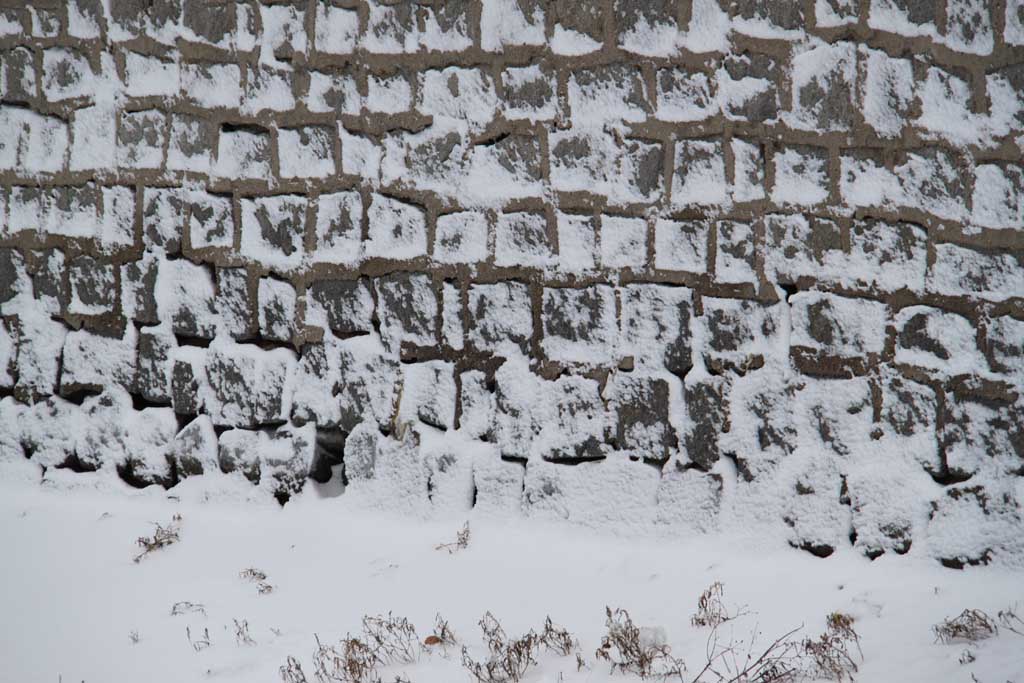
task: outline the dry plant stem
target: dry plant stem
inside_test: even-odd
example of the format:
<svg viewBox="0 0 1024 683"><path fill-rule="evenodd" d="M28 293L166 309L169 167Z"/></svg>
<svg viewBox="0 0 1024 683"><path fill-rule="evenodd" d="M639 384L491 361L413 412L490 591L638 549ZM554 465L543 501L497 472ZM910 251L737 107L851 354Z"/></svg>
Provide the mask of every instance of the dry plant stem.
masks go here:
<svg viewBox="0 0 1024 683"><path fill-rule="evenodd" d="M739 647L744 643L731 641L725 646L718 646L718 627L714 628L708 639L707 650L707 664L693 679L694 683L705 680L705 674L714 674L715 680L730 683L782 683L796 680L799 672L800 657L797 643L791 640L792 636L803 627L798 627L777 638L756 657L754 647L757 631L756 625L752 632L743 662L737 657ZM717 662L721 662L722 671L716 669Z"/></svg>
<svg viewBox="0 0 1024 683"><path fill-rule="evenodd" d="M959 641L974 642L986 639L998 634L998 628L993 620L985 612L975 609L965 609L961 614L954 618L946 619L933 627L937 642L948 643Z"/></svg>
<svg viewBox="0 0 1024 683"><path fill-rule="evenodd" d="M281 678L284 683L308 683L307 679L302 669L300 662L294 656L288 656L285 664L279 668L279 673Z"/></svg>
<svg viewBox="0 0 1024 683"><path fill-rule="evenodd" d="M152 537L139 537L135 543L144 550L133 558L134 563L138 563L150 553L170 545L180 540L180 525L182 518L180 514L175 514L172 518L171 523L166 526L157 523L153 523L156 528Z"/></svg>
<svg viewBox="0 0 1024 683"><path fill-rule="evenodd" d="M518 639L509 640L499 622L488 611L479 622L489 653L488 659L484 662L476 662L470 655L468 649L464 647L462 651L462 664L478 683L518 683L531 666L537 665L536 656L540 641L538 636L531 630Z"/></svg>
<svg viewBox="0 0 1024 683"><path fill-rule="evenodd" d="M237 619L233 619L235 628L236 644L241 645L256 645L256 641L251 637L249 633L247 620L240 621Z"/></svg>
<svg viewBox="0 0 1024 683"><path fill-rule="evenodd" d="M206 616L206 613L204 605L187 601L183 601L173 604L171 612L171 616L176 616L191 613L200 613Z"/></svg>
<svg viewBox="0 0 1024 683"><path fill-rule="evenodd" d="M194 651L198 652L211 646L211 643L209 635L208 628L204 628L202 636L193 640L191 634L190 627L186 627L186 632L187 638Z"/></svg>
<svg viewBox="0 0 1024 683"><path fill-rule="evenodd" d="M1001 625L1007 630L1019 636L1024 636L1024 620L1015 613L1016 605L1013 608L1009 607L996 613Z"/></svg>
<svg viewBox="0 0 1024 683"><path fill-rule="evenodd" d="M723 603L724 587L721 582L716 581L707 588L700 596L698 600L697 610L691 618L691 625L699 627L714 627L746 614L745 608L739 608L735 614L729 612Z"/></svg>
<svg viewBox="0 0 1024 683"><path fill-rule="evenodd" d="M682 661L671 656L669 647L665 645L643 645L640 638L640 629L634 625L628 613L622 609L612 610L606 606L606 619L607 633L602 639L601 647L595 652L595 657L610 662L612 672L618 671L633 673L645 680L651 678L664 680L677 677L683 682L685 666Z"/></svg>
<svg viewBox="0 0 1024 683"><path fill-rule="evenodd" d="M853 617L837 612L829 615L826 620L826 630L817 640L807 639L803 641L804 654L809 658L809 673L820 678L825 678L838 681L853 681L853 674L859 670L851 648L855 646L858 657L863 662L863 655L860 649L859 636L853 628Z"/></svg>
<svg viewBox="0 0 1024 683"><path fill-rule="evenodd" d="M441 544L435 547L436 550L446 550L450 555L459 550L467 549L470 541L470 529L468 520L457 534L456 541L452 543Z"/></svg>
<svg viewBox="0 0 1024 683"><path fill-rule="evenodd" d="M388 616L364 617L362 622L364 639L373 652L376 659L382 664L405 663L412 663L416 661L419 650L418 645L419 639L412 624L405 617L399 618L388 612Z"/></svg>

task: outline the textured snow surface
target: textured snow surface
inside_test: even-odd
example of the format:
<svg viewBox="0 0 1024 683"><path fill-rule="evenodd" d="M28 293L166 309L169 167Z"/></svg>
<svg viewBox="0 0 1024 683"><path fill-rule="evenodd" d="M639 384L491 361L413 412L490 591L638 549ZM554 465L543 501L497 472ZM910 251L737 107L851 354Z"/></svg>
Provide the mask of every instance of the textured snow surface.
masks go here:
<svg viewBox="0 0 1024 683"><path fill-rule="evenodd" d="M574 659L545 655L523 681L634 681L592 658L603 634L604 606L626 608L639 626L663 631L674 656L683 658L691 672L702 668L708 631L689 624L699 593L714 581L723 582L726 607L751 612L719 632L726 637L747 638L754 629L760 646L796 627L798 637L816 637L830 611L853 615L864 656L857 680L927 682L942 680L1016 680L1023 673L1019 637L1007 632L977 644L937 644L930 626L969 607L994 613L1024 599L1019 574L989 567L953 572L916 561L890 559L874 562L845 551L826 561L774 549L765 537L730 534L680 541L650 540L634 534L582 534L549 521L512 520L496 505L472 513L470 546L451 555L434 547L453 540L464 519L449 513L434 521L391 516L358 508L350 497L334 498L330 487L311 490L285 508L251 499L252 488L230 477L192 479L172 497L154 491L134 492L111 480L94 487L66 474L48 478L43 487L19 482L6 470L0 497L0 546L13 549L0 567L0 609L15 617L0 622L0 677L10 681L101 680L106 682L208 680L273 682L288 655L298 658L309 676L315 637L327 644L359 630L361 616L388 613L408 617L424 638L439 612L474 656L484 651L476 621L490 610L511 636L541 626L546 615L578 637L588 667L578 673ZM421 654L414 664L385 667L386 681L400 673L418 683L470 681L456 652ZM180 513L180 541L133 564L136 537L153 534L153 521L166 523ZM611 472L605 481L629 484L615 496L619 501L643 489L643 479ZM263 571L274 590L266 595L238 575L249 567ZM234 620L246 622L253 645L236 642ZM681 502L700 505L682 478L676 486ZM171 615L174 604L188 601L204 610ZM957 663L965 649L976 657L969 665ZM493 470L488 480L499 487L502 475ZM206 635L210 647L191 647Z"/></svg>

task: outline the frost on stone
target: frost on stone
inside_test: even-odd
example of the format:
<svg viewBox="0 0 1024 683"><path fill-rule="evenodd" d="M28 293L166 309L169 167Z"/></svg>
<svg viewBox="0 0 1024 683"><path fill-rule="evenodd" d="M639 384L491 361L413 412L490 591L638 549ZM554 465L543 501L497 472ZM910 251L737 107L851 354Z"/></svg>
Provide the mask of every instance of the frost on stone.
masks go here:
<svg viewBox="0 0 1024 683"><path fill-rule="evenodd" d="M544 23L544 5L536 0L519 1L515 0L482 0L480 23L481 49L490 52L500 52L507 46L524 45L541 45L545 44Z"/></svg>
<svg viewBox="0 0 1024 683"><path fill-rule="evenodd" d="M644 219L609 215L604 215L601 219L600 261L603 268L628 268L641 271L647 263L647 223Z"/></svg>
<svg viewBox="0 0 1024 683"><path fill-rule="evenodd" d="M501 282L493 284L475 284L468 287L467 339L476 350L502 353L517 347L525 350L533 332L532 306L529 292L526 285L518 282Z"/></svg>
<svg viewBox="0 0 1024 683"><path fill-rule="evenodd" d="M270 139L268 134L260 129L241 129L231 130L222 128L219 140L216 165L214 171L215 175L226 178L235 178L259 180L267 180L270 175Z"/></svg>
<svg viewBox="0 0 1024 683"><path fill-rule="evenodd" d="M814 292L802 292L789 297L791 309L791 352L797 363L805 369L824 374L865 373L871 358L877 358L884 349L888 316L885 304L864 299L849 298Z"/></svg>
<svg viewBox="0 0 1024 683"><path fill-rule="evenodd" d="M692 272L697 274L706 272L710 223L704 220L678 221L666 219L658 219L655 225L655 268L663 270Z"/></svg>
<svg viewBox="0 0 1024 683"><path fill-rule="evenodd" d="M65 338L62 353L62 365L60 381L62 395L69 395L82 390L99 390L109 386L120 386L128 390L132 387L135 373L137 335L134 326L128 325L122 337L112 337L91 333L83 329L69 332Z"/></svg>
<svg viewBox="0 0 1024 683"><path fill-rule="evenodd" d="M180 74L182 95L188 100L201 107L210 109L238 107L242 100L242 83L241 72L238 66L233 64L187 63L181 66Z"/></svg>
<svg viewBox="0 0 1024 683"><path fill-rule="evenodd" d="M914 291L923 291L925 283L927 248L927 232L919 226L908 223L891 223L866 219L854 222L850 232L851 252L846 261L847 266L842 271L844 281L876 287L882 291L894 291L905 288Z"/></svg>
<svg viewBox="0 0 1024 683"><path fill-rule="evenodd" d="M558 110L556 98L554 74L544 69L539 64L522 67L510 67L502 71L501 77L504 90L503 114L507 119L537 121L554 119Z"/></svg>
<svg viewBox="0 0 1024 683"><path fill-rule="evenodd" d="M456 67L450 67L440 70L431 70L423 72L419 79L419 101L417 109L424 114L437 118L446 118L465 123L472 129L480 129L486 126L493 118L498 105L498 100L492 78L481 69L464 69Z"/></svg>
<svg viewBox="0 0 1024 683"><path fill-rule="evenodd" d="M422 273L409 273L401 272L378 278L375 285L378 298L378 312L381 340L390 351L397 353L404 343L424 347L435 347L437 339L437 321L439 306L436 292L430 276Z"/></svg>
<svg viewBox="0 0 1024 683"><path fill-rule="evenodd" d="M281 175L285 177L321 178L333 175L335 171L333 131L330 127L307 126L299 128L278 130Z"/></svg>
<svg viewBox="0 0 1024 683"><path fill-rule="evenodd" d="M656 77L657 97L656 115L659 120L678 122L692 122L704 120L717 113L718 107L716 100L712 96L712 83L706 74L689 70L681 67L658 69Z"/></svg>
<svg viewBox="0 0 1024 683"><path fill-rule="evenodd" d="M516 266L541 268L554 264L555 256L548 232L547 219L543 214L528 212L499 214L495 228L495 264L499 266Z"/></svg>
<svg viewBox="0 0 1024 683"><path fill-rule="evenodd" d="M319 52L332 55L344 55L351 54L355 48L358 37L359 25L358 13L353 9L349 9L328 5L318 4L316 9L314 47Z"/></svg>
<svg viewBox="0 0 1024 683"><path fill-rule="evenodd" d="M1024 167L1017 165L984 164L976 167L973 193L971 202L972 206L971 221L982 227L1005 230L1024 230Z"/></svg>
<svg viewBox="0 0 1024 683"><path fill-rule="evenodd" d="M772 158L775 175L774 184L771 193L771 199L774 203L782 205L813 206L827 201L829 190L827 167L827 153L825 149L801 146L793 146L776 151Z"/></svg>
<svg viewBox="0 0 1024 683"><path fill-rule="evenodd" d="M369 232L364 247L366 256L396 259L406 259L424 255L427 251L427 238L424 211L418 207L380 194L373 194L368 210Z"/></svg>
<svg viewBox="0 0 1024 683"><path fill-rule="evenodd" d="M616 317L616 299L614 289L603 284L585 288L548 288L544 290L541 316L544 336L541 345L546 357L557 362L585 365L605 365L615 363L618 332Z"/></svg>
<svg viewBox="0 0 1024 683"><path fill-rule="evenodd" d="M597 219L590 215L556 212L556 228L559 248L558 269L563 272L580 274L593 270L597 266L599 254L597 235Z"/></svg>
<svg viewBox="0 0 1024 683"><path fill-rule="evenodd" d="M937 373L951 376L984 372L988 367L977 346L975 326L968 319L958 314L924 306L912 306L901 310L896 315L894 321L897 330L895 362L928 369Z"/></svg>
<svg viewBox="0 0 1024 683"><path fill-rule="evenodd" d="M732 201L741 202L761 200L765 198L765 169L764 150L760 145L738 138L733 138L730 143L733 159L734 178L731 190Z"/></svg>
<svg viewBox="0 0 1024 683"><path fill-rule="evenodd" d="M620 288L621 317L620 355L633 357L636 367L657 370L664 369L681 376L692 366L690 327L692 312L692 292L688 288L636 283Z"/></svg>
<svg viewBox="0 0 1024 683"><path fill-rule="evenodd" d="M454 364L443 361L428 361L402 365L403 374L401 400L398 414L400 422L420 422L442 430L454 427L456 396L456 386L454 376Z"/></svg>
<svg viewBox="0 0 1024 683"><path fill-rule="evenodd" d="M677 51L678 28L676 20L675 4L661 0L648 1L624 0L617 0L612 4L618 30L618 46L624 50L640 55L665 57L674 55Z"/></svg>
<svg viewBox="0 0 1024 683"><path fill-rule="evenodd" d="M704 140L681 140L675 144L675 170L672 183L672 202L674 207L681 208L692 205L714 205L726 203L728 199L725 177L725 166L721 138Z"/></svg>
<svg viewBox="0 0 1024 683"><path fill-rule="evenodd" d="M969 249L952 244L935 245L936 258L928 273L926 290L951 296L965 296L996 301L1012 297L1020 297L1024 289L1024 265L1018 256L1008 253L991 253Z"/></svg>
<svg viewBox="0 0 1024 683"><path fill-rule="evenodd" d="M815 22L818 27L827 28L832 28L850 24L856 24L858 20L858 0L815 0Z"/></svg>
<svg viewBox="0 0 1024 683"><path fill-rule="evenodd" d="M847 41L830 45L823 45L811 48L794 56L792 60L793 100L789 123L795 128L817 132L848 131L853 123L853 102L857 55L856 47Z"/></svg>
<svg viewBox="0 0 1024 683"><path fill-rule="evenodd" d="M489 228L486 216L482 212L465 211L437 216L436 225L433 259L441 263L456 264L475 264L486 260L488 256L488 236Z"/></svg>
<svg viewBox="0 0 1024 683"><path fill-rule="evenodd" d="M355 115L360 112L362 105L362 99L354 76L347 72L334 72L326 73L318 71L310 71L308 91L305 102L310 111L316 113L329 113Z"/></svg>
<svg viewBox="0 0 1024 683"><path fill-rule="evenodd" d="M657 470L642 463L616 458L602 461L583 463L575 467L561 467L556 464L539 461L527 463L523 495L524 509L528 517L541 520L563 520L597 529L616 529L623 531L645 527L651 524L660 476Z"/></svg>
<svg viewBox="0 0 1024 683"><path fill-rule="evenodd" d="M362 219L363 207L361 195L353 190L320 195L317 200L315 224L316 246L311 258L316 263L322 262L350 266L358 264L362 256Z"/></svg>
<svg viewBox="0 0 1024 683"><path fill-rule="evenodd" d="M637 122L645 120L650 109L644 80L638 68L624 65L611 65L573 71L568 81L568 99L574 123L581 126L600 125L607 121L624 121Z"/></svg>
<svg viewBox="0 0 1024 683"><path fill-rule="evenodd" d="M301 264L304 253L304 237L306 232L307 198L300 195L279 195L241 200L241 255L281 271L293 269Z"/></svg>
<svg viewBox="0 0 1024 683"><path fill-rule="evenodd" d="M1024 521L1020 501L1012 488L1005 483L991 482L988 486L965 484L948 489L934 503L930 512L926 535L929 552L947 566L960 568L969 564L987 564L997 557L1017 558L1024 549L1020 534L1016 532Z"/></svg>
<svg viewBox="0 0 1024 683"><path fill-rule="evenodd" d="M981 55L990 54L994 47L993 21L991 5L983 0L948 0L946 4L945 33L943 39L947 46L958 51Z"/></svg>
<svg viewBox="0 0 1024 683"><path fill-rule="evenodd" d="M865 75L861 85L860 94L865 121L872 127L879 136L890 138L898 137L905 126L915 94L915 87L911 60L889 57L884 51L861 48L860 52L864 63Z"/></svg>
<svg viewBox="0 0 1024 683"><path fill-rule="evenodd" d="M832 220L798 214L772 214L765 217L766 248L765 253L765 275L771 282L794 283L803 278L812 278L824 282L840 280L846 275L850 256L844 253L840 226ZM868 242L866 237L864 248L871 253L876 253L875 241ZM865 272L859 268L858 273Z"/></svg>
<svg viewBox="0 0 1024 683"><path fill-rule="evenodd" d="M758 282L757 265L757 256L754 227L751 223L723 220L717 222L717 245L715 269L716 281L735 284L754 283Z"/></svg>
<svg viewBox="0 0 1024 683"><path fill-rule="evenodd" d="M408 77L403 72L394 75L379 77L371 75L367 79L368 92L363 104L368 111L385 114L398 114L410 110L412 106L412 86Z"/></svg>
<svg viewBox="0 0 1024 683"><path fill-rule="evenodd" d="M759 367L776 359L789 351L780 345L784 340L782 329L785 303L773 305L747 300L704 297L703 302L704 314L700 320L707 344L703 351L705 364L710 368L732 368L740 370Z"/></svg>

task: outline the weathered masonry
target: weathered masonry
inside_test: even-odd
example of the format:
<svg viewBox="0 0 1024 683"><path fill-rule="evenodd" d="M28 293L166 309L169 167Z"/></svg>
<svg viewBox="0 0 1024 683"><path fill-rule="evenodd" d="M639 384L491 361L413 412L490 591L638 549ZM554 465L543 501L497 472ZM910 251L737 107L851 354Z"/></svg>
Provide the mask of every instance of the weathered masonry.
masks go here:
<svg viewBox="0 0 1024 683"><path fill-rule="evenodd" d="M115 475L134 486L175 486L188 477L236 472L283 500L315 481L342 480L348 495L423 512L480 508L677 534L748 524L775 525L794 545L823 556L849 544L866 554L924 552L951 566L1024 558L1024 0L454 0L440 1L0 0L0 472L52 477Z"/></svg>

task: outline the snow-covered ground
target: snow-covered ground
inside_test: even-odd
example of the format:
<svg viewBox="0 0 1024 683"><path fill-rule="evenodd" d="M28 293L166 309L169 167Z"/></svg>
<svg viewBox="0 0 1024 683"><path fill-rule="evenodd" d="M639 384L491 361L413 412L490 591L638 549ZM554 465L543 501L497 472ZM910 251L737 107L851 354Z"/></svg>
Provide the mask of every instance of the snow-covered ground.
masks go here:
<svg viewBox="0 0 1024 683"><path fill-rule="evenodd" d="M864 656L856 680L869 682L1024 681L1024 638L1003 629L998 636L975 644L936 644L931 625L971 607L991 613L1016 604L1024 608L1024 574L1001 568L943 569L937 562L888 554L873 563L851 549L841 549L826 560L754 538L721 535L672 540L614 536L566 526L471 516L469 547L450 554L435 547L454 540L463 520L429 521L355 509L349 500L313 486L285 506L251 500L252 488L220 480L215 491L198 477L168 492L156 487L114 495L108 486L74 486L58 477L45 485L0 480L0 680L15 683L49 682L275 681L289 654L298 658L311 682L314 633L326 644L359 631L362 616L392 613L410 618L421 638L430 634L436 613L442 614L478 659L483 651L477 620L491 610L511 637L541 625L548 614L578 638L589 668L577 671L575 658L544 655L523 682L632 680L592 657L605 630L605 606L626 608L638 625L664 627L673 655L685 660L691 677L703 667L709 629L690 626L698 595L713 582L722 581L726 606L750 613L721 627L721 637L747 640L754 629L761 649L782 634L802 625L795 638L821 634L827 613L839 611L853 616ZM401 673L414 683L470 682L457 647L449 653L423 653L415 664L383 669L384 682ZM180 514L180 541L135 562L137 537L152 535L154 522L167 523ZM248 567L264 571L273 590L265 594L239 574ZM185 601L202 605L205 611L172 616L172 605ZM253 644L238 644L235 620L246 622ZM968 648L976 661L958 663ZM194 648L208 631L209 647Z"/></svg>

